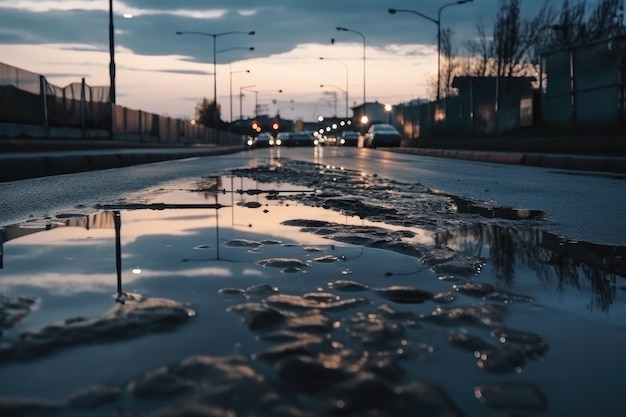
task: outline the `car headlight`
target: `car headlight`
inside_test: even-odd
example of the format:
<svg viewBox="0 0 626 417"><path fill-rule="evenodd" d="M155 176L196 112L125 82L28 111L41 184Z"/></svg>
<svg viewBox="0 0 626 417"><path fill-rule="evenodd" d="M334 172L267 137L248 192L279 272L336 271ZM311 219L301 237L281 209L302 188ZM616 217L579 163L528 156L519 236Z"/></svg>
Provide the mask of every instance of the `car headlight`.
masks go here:
<svg viewBox="0 0 626 417"><path fill-rule="evenodd" d="M254 142L253 140L249 139L247 142L248 147L249 146L252 146Z"/></svg>
<svg viewBox="0 0 626 417"><path fill-rule="evenodd" d="M269 142L270 145L274 145L274 140L272 139L270 139Z"/></svg>
<svg viewBox="0 0 626 417"><path fill-rule="evenodd" d="M340 144L343 144L341 145L345 144L345 140L343 137L340 141Z"/></svg>
<svg viewBox="0 0 626 417"><path fill-rule="evenodd" d="M276 145L279 146L283 143L282 142L280 139L277 139L275 142Z"/></svg>

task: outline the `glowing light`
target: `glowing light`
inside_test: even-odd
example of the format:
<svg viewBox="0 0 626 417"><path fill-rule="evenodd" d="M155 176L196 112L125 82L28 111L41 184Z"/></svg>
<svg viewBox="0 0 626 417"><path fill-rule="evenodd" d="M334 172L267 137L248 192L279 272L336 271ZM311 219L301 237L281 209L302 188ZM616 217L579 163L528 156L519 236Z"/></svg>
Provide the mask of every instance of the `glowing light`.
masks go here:
<svg viewBox="0 0 626 417"><path fill-rule="evenodd" d="M445 111L443 108L437 108L435 112L434 117L435 121L441 121L445 120L446 116Z"/></svg>
<svg viewBox="0 0 626 417"><path fill-rule="evenodd" d="M363 124L367 124L369 120L367 116L365 115L363 115L360 120L361 123Z"/></svg>

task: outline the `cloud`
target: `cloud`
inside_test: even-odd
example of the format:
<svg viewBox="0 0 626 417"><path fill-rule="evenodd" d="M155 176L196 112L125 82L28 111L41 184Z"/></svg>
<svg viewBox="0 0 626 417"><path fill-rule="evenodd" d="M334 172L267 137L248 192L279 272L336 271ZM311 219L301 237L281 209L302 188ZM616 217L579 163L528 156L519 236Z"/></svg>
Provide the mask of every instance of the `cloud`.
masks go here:
<svg viewBox="0 0 626 417"><path fill-rule="evenodd" d="M335 38L337 42L362 43L362 39L354 33L336 32L336 26L348 27L365 34L367 44L373 47L383 48L390 44L434 44L436 37L436 26L416 16L398 14L393 16L387 13L388 6L375 2L323 0L228 1L220 0L208 2L200 0L169 2L156 2L152 0L114 1L114 24L117 31L116 42L142 55L163 55L178 54L193 57L200 62L210 62L211 39L175 37L175 31L209 32L216 34L232 31L257 31L253 40L233 35L219 37L219 45L226 48L236 46L255 46L257 56L266 56L289 51L304 43L330 44L330 39ZM0 0L3 28L0 32L0 42L8 42L34 44L38 43L77 42L106 46L108 42L108 2L101 1ZM462 28L473 27L475 21L472 17L477 6L477 4L446 8L444 24ZM418 5L426 15L437 15L437 2ZM414 1L398 0L389 6L400 8L414 8ZM135 18L123 19L123 13L131 13ZM243 55L235 53L231 56L236 59Z"/></svg>
<svg viewBox="0 0 626 417"><path fill-rule="evenodd" d="M355 0L160 0L114 0L114 38L118 93L130 107L139 108L145 103L146 110L174 114L188 113L180 107L189 105L180 97L191 97L196 93L196 102L206 96L212 97L213 51L213 34L216 38L217 62L218 100L223 103L231 99L230 89L237 94L240 85L255 84L265 90L285 89L285 95L319 111L320 84L344 85L349 70L350 105L361 101L363 36L366 44L368 68L368 98L389 102L412 99L424 93L425 80L433 73L435 64L437 25L410 13L388 14L388 8L415 9L428 16L437 16L439 7L451 0L419 2L412 0L392 0L386 2ZM109 2L101 0L0 0L0 51L4 63L55 78L57 82L72 83L72 75L87 77L89 85L107 85L109 81ZM476 35L476 23L482 19L489 33L499 0L477 0L472 3L446 8L442 15L442 27L452 27L459 43ZM319 55L342 61L346 67L333 63L320 62ZM250 69L250 74L228 75L229 67L239 70ZM542 0L526 0L529 6L541 4ZM260 94L259 101L269 101L268 94ZM177 35L176 31L205 33ZM348 27L351 31L337 31L337 26ZM243 107L251 106L250 100L244 100ZM256 31L254 36L242 34L250 31ZM132 14L133 18L123 18L126 13Z"/></svg>

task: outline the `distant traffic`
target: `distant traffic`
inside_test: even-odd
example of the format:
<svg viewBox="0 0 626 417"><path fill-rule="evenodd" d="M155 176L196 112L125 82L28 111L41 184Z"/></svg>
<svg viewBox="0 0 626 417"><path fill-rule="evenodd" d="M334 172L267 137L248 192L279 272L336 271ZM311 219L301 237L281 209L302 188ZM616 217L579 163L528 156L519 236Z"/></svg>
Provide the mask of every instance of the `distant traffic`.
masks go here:
<svg viewBox="0 0 626 417"><path fill-rule="evenodd" d="M261 132L256 137L252 136L245 137L244 143L250 148L284 147L319 146L342 146L375 148L380 147L398 147L401 143L401 135L395 127L389 124L373 124L364 135L356 131L344 131L340 134L334 135L323 135L317 132L307 131L292 131L280 132L273 134L269 132Z"/></svg>

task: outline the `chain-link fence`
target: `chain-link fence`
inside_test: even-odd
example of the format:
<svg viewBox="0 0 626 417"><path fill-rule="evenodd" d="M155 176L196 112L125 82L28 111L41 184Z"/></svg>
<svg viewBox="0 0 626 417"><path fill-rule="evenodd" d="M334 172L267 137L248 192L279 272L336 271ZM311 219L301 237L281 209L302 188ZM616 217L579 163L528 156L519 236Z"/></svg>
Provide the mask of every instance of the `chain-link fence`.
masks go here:
<svg viewBox="0 0 626 417"><path fill-rule="evenodd" d="M623 126L626 121L625 85L626 79L626 35L583 45L578 45L546 53L542 56L545 68L546 88L543 98L543 120L547 123L555 125L608 125Z"/></svg>
<svg viewBox="0 0 626 417"><path fill-rule="evenodd" d="M397 125L402 127L404 137L410 141L420 138L437 137L464 137L483 136L512 131L528 124L527 117L522 110L522 104L530 98L532 107L533 100L532 77L517 77L513 79L500 79L496 77L456 77L452 87L458 89L458 95L444 97L438 101L416 102L394 107L394 119Z"/></svg>
<svg viewBox="0 0 626 417"><path fill-rule="evenodd" d="M82 79L80 83L73 83L65 87L59 87L49 83L43 75L37 74L0 62L0 135L9 135L3 127L10 125L14 129L7 129L19 136L60 136L52 133L56 129L61 129L64 136L87 138L100 137L147 142L170 143L203 143L219 145L242 145L241 136L230 132L219 132L214 129L194 124L188 120L172 118L110 104L110 87L90 86Z"/></svg>

